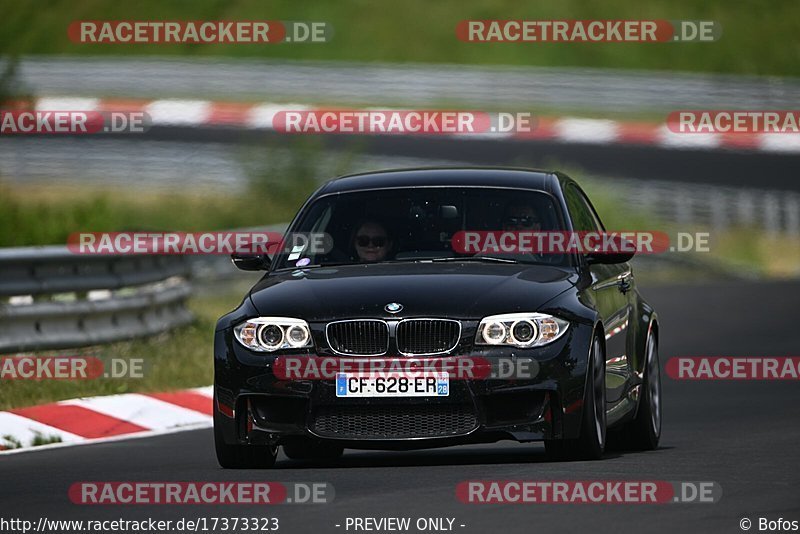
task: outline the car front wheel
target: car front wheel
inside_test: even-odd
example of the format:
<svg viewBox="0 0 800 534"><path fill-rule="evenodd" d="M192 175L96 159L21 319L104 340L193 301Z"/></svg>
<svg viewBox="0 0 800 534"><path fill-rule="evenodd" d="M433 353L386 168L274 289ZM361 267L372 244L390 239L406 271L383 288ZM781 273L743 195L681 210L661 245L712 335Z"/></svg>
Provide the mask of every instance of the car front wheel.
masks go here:
<svg viewBox="0 0 800 534"><path fill-rule="evenodd" d="M589 361L589 365L584 393L582 419L579 437L574 439L550 440L545 441L546 453L554 460L597 460L603 457L606 441L606 421L605 354L599 338L595 337L593 341Z"/></svg>
<svg viewBox="0 0 800 534"><path fill-rule="evenodd" d="M613 435L613 446L618 449L640 451L657 449L661 435L662 401L660 370L657 341L654 336L650 336L647 343L643 382L641 386L641 393L636 417Z"/></svg>
<svg viewBox="0 0 800 534"><path fill-rule="evenodd" d="M216 455L219 465L224 468L231 469L270 468L273 466L277 457L277 446L261 445L253 445L231 444L226 443L222 434L220 426L219 417L216 407L216 396L214 402L214 435Z"/></svg>

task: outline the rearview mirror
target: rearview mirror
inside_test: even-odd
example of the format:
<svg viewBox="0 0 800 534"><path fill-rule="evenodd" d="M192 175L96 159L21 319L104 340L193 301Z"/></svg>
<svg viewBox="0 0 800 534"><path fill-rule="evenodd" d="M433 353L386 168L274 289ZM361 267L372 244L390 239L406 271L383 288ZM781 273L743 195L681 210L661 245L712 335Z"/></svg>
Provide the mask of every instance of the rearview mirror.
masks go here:
<svg viewBox="0 0 800 534"><path fill-rule="evenodd" d="M458 208L453 205L441 205L440 208L440 217L443 219L456 219L459 215Z"/></svg>

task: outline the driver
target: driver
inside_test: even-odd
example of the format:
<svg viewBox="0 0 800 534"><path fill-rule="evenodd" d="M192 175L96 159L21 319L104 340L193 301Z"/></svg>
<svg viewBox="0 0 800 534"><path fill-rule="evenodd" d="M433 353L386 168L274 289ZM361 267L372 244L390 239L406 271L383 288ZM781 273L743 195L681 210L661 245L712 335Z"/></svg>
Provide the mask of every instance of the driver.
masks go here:
<svg viewBox="0 0 800 534"><path fill-rule="evenodd" d="M386 259L392 246L392 241L384 225L374 220L366 220L357 226L356 232L354 233L353 244L358 260L365 262L379 262Z"/></svg>

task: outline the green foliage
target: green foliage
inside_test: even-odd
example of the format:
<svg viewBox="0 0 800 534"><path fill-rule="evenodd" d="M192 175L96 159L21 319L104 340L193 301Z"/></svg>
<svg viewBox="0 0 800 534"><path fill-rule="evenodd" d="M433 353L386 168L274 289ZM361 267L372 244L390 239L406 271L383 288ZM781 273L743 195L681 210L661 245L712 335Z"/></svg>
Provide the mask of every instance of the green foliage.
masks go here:
<svg viewBox="0 0 800 534"><path fill-rule="evenodd" d="M19 440L13 436L8 434L1 437L5 442L1 444L7 449L15 449L22 448L23 444Z"/></svg>
<svg viewBox="0 0 800 534"><path fill-rule="evenodd" d="M45 435L37 431L34 433L34 437L31 443L31 446L38 446L62 442L61 437L56 435Z"/></svg>
<svg viewBox="0 0 800 534"><path fill-rule="evenodd" d="M800 15L800 4L795 0L773 0L768 3L751 0L732 2L725 0L650 0L641 3L628 0L564 0L545 2L520 2L512 0L406 0L402 2L370 2L363 0L322 1L262 0L196 0L192 2L153 0L125 2L51 0L45 3L31 0L0 0L0 49L22 54L41 54L218 56L326 60L457 63L499 65L571 66L699 71L745 74L800 75L800 42L795 25ZM325 21L333 27L333 38L329 43L176 45L82 44L69 41L66 28L74 20L160 20L272 20ZM624 19L715 20L722 25L722 38L715 43L464 43L455 38L455 26L464 19Z"/></svg>

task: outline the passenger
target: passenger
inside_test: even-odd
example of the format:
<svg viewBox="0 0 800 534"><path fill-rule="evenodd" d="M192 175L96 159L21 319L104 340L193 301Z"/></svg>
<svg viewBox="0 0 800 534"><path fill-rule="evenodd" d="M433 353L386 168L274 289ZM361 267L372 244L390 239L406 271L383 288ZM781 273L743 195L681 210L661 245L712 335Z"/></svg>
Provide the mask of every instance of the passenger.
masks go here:
<svg viewBox="0 0 800 534"><path fill-rule="evenodd" d="M541 231L542 227L542 222L535 210L530 205L524 204L511 204L506 208L503 220L503 229L507 231Z"/></svg>

